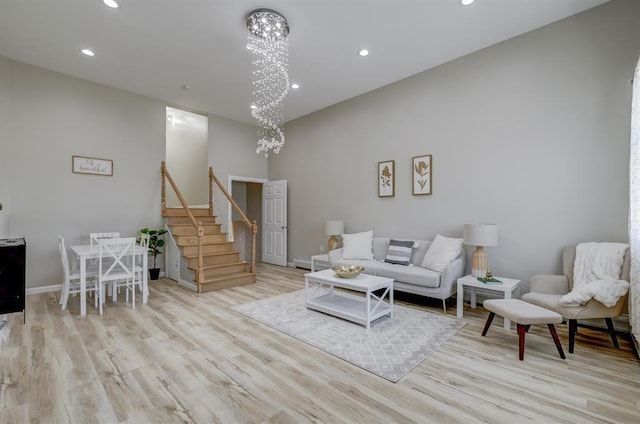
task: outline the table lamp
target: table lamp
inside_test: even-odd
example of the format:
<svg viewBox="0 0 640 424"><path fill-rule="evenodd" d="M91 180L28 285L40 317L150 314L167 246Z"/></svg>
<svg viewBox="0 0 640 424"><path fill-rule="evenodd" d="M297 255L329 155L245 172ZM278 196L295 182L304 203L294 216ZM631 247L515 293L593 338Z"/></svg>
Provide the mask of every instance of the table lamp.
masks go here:
<svg viewBox="0 0 640 424"><path fill-rule="evenodd" d="M343 221L335 220L330 221L325 221L325 234L330 237L328 241L328 251L334 250L339 248L339 241L337 237L338 236L344 233L344 226Z"/></svg>
<svg viewBox="0 0 640 424"><path fill-rule="evenodd" d="M477 246L475 250L472 254L472 276L477 277L485 277L488 266L488 257L484 250L484 246L496 246L498 240L497 229L497 225L493 224L465 224L463 230L463 240L464 244Z"/></svg>

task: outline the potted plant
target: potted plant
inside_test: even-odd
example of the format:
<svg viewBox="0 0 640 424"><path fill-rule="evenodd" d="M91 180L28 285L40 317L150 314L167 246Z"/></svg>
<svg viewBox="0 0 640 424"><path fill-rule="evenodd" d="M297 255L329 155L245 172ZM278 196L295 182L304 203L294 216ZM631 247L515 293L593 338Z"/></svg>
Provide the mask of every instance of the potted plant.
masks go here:
<svg viewBox="0 0 640 424"><path fill-rule="evenodd" d="M149 240L148 251L149 255L153 257L153 267L149 268L150 278L152 280L156 280L159 278L160 268L157 267L157 256L162 254L160 248L164 246L165 242L161 237L168 231L164 229L155 229L143 228L140 232L143 234L149 234Z"/></svg>

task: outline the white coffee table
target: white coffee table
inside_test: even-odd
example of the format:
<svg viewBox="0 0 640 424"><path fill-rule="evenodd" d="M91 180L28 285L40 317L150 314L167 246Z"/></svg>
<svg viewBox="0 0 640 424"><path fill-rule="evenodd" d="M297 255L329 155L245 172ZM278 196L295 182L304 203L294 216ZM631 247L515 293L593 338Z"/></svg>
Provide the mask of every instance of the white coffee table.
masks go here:
<svg viewBox="0 0 640 424"><path fill-rule="evenodd" d="M476 309L476 289L479 288L486 290L494 291L502 293L505 299L510 299L515 292L519 289L520 284L520 280L501 277L493 277L496 279L502 281L502 284L486 284L477 280L477 278L470 275L467 275L457 280L457 303L456 314L458 318L463 317L463 305L464 289L466 286L469 290L470 298L470 307ZM510 320L504 318L504 327L506 330L510 330Z"/></svg>
<svg viewBox="0 0 640 424"><path fill-rule="evenodd" d="M306 307L362 325L369 329L372 321L387 315L393 318L393 279L362 274L354 278L345 278L337 277L331 269L305 274L305 293ZM336 289L341 288L363 293L363 296ZM373 292L384 288L382 295L376 296Z"/></svg>

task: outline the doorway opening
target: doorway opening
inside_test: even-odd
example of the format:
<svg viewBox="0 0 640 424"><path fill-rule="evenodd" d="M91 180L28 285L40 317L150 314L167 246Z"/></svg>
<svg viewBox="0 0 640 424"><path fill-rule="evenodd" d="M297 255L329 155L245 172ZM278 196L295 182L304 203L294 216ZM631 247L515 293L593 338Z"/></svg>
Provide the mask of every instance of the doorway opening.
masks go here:
<svg viewBox="0 0 640 424"><path fill-rule="evenodd" d="M262 196L263 184L269 181L265 179L239 176L228 176L228 187L227 189L238 206L243 211L250 221L255 221L258 225L259 230L256 236L256 263L262 263L262 231L260 230L262 225ZM240 252L240 256L250 260L249 256L251 251L251 233L240 216L230 204L228 206L228 222L227 226L229 234L229 240L234 242L234 248Z"/></svg>
<svg viewBox="0 0 640 424"><path fill-rule="evenodd" d="M205 116L166 106L166 152L165 157L167 168L173 177L189 206L207 205L208 201L208 118ZM167 193L167 207L179 207L180 205L175 193Z"/></svg>

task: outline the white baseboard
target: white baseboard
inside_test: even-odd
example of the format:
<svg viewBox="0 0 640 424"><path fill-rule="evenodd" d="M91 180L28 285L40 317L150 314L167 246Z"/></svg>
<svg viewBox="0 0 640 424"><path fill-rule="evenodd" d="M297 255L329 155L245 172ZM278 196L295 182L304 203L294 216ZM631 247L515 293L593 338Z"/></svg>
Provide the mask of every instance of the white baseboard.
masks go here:
<svg viewBox="0 0 640 424"><path fill-rule="evenodd" d="M63 284L56 284L58 285L43 286L39 287L27 288L26 291L26 295L28 295L44 293L52 292L61 291L62 285Z"/></svg>
<svg viewBox="0 0 640 424"><path fill-rule="evenodd" d="M293 264L289 265L290 266L297 267L295 268L311 269L311 262L309 259L295 258Z"/></svg>
<svg viewBox="0 0 640 424"><path fill-rule="evenodd" d="M197 287L195 283L182 279L181 279L176 283L179 285L185 287L194 291L197 292Z"/></svg>
<svg viewBox="0 0 640 424"><path fill-rule="evenodd" d="M26 288L26 295L38 294L52 292L61 291L62 287L62 284L58 284L56 285L42 286L40 287ZM164 278L164 272L161 272L160 275L161 278Z"/></svg>

